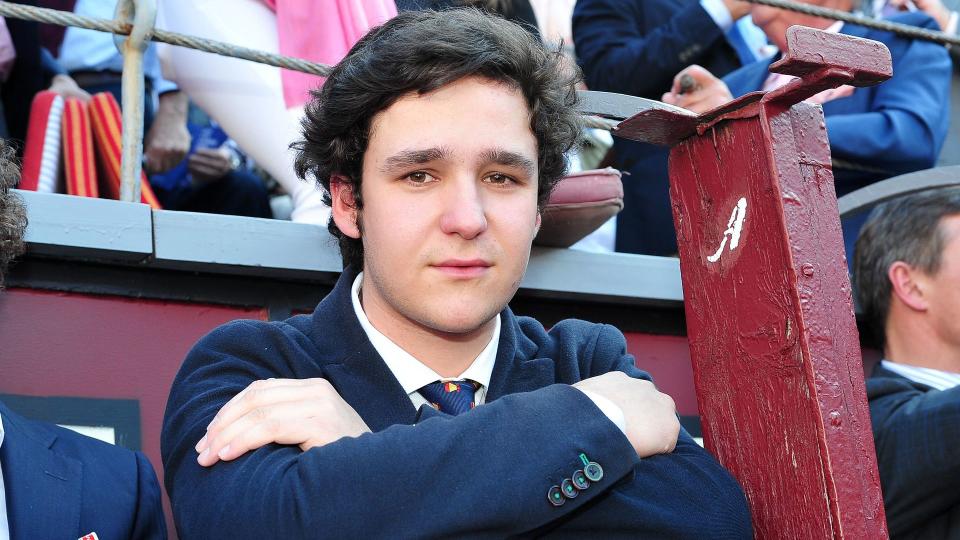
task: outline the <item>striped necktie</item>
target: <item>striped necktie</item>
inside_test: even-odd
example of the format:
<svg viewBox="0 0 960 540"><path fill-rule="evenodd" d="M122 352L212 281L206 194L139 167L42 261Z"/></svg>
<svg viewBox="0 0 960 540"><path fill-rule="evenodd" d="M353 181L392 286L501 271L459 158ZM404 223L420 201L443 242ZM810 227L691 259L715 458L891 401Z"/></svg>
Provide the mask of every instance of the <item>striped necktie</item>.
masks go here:
<svg viewBox="0 0 960 540"><path fill-rule="evenodd" d="M452 415L457 415L475 407L475 393L481 385L475 381L463 380L455 380L451 381L437 381L424 386L418 392L433 406L440 411Z"/></svg>

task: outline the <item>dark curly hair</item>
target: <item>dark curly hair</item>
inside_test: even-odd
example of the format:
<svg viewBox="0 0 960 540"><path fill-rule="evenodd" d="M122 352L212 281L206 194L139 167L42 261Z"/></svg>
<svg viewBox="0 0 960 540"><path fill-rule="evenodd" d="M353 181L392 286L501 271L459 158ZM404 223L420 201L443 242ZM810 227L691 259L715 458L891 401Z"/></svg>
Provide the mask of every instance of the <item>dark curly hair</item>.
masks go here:
<svg viewBox="0 0 960 540"><path fill-rule="evenodd" d="M24 243L23 238L27 223L26 213L21 197L9 190L18 184L20 179L19 168L13 148L0 139L0 288L3 288L5 271L11 260L23 253L24 249Z"/></svg>
<svg viewBox="0 0 960 540"><path fill-rule="evenodd" d="M530 126L538 144L538 204L541 209L556 184L566 171L565 153L577 142L581 127L575 87L581 75L562 69L562 53L547 49L519 25L473 8L459 8L440 11L405 12L374 29L359 41L333 70L323 86L313 94L302 123L303 139L291 145L297 152L295 167L298 176L318 182L325 192L324 200L330 206L330 179L333 174L341 175L352 190L358 212L363 208L360 193L362 163L368 143L372 117L412 91L424 94L469 76L479 76L518 88L525 98L531 114ZM338 240L344 264L362 268L363 254L362 241L345 236L331 219L328 230Z"/></svg>

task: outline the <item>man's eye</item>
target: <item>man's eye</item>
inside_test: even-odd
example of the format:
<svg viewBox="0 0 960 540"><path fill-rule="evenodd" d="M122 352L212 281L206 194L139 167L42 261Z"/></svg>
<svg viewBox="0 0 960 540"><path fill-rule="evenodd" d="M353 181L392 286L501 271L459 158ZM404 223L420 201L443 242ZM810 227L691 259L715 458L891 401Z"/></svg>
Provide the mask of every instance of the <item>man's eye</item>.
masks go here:
<svg viewBox="0 0 960 540"><path fill-rule="evenodd" d="M490 175L486 179L486 181L492 184L499 185L506 185L511 183L515 183L514 179L506 175L499 173L495 173Z"/></svg>
<svg viewBox="0 0 960 540"><path fill-rule="evenodd" d="M408 174L406 178L410 181L415 184L424 184L436 180L433 176L425 172L419 171Z"/></svg>

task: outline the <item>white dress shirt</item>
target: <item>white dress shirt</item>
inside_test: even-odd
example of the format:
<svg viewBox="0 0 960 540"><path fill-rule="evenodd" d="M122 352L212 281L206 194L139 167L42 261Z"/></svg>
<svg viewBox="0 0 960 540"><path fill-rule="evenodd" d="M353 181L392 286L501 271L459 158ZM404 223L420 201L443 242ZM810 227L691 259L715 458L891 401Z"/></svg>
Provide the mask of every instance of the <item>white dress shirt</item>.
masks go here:
<svg viewBox="0 0 960 540"><path fill-rule="evenodd" d="M960 385L960 373L947 372L935 369L908 365L886 360L882 360L880 364L883 368L898 374L915 382L929 386L937 390L947 390Z"/></svg>
<svg viewBox="0 0 960 540"><path fill-rule="evenodd" d="M417 409L428 402L419 392L420 388L433 382L468 379L481 385L475 393L475 402L478 406L484 403L497 355L501 328L501 318L499 314L495 317L495 328L489 342L462 374L453 378L443 377L411 355L374 327L365 314L359 295L363 277L362 271L356 277L351 290L353 308L361 326L370 341ZM625 418L621 408L608 399L595 393L582 391L621 431L625 433Z"/></svg>
<svg viewBox="0 0 960 540"><path fill-rule="evenodd" d="M7 513L7 507L5 497L5 488L2 470L0 466L0 540L9 540L9 527ZM3 428L2 417L0 417L0 446L1 448L4 440L5 433Z"/></svg>

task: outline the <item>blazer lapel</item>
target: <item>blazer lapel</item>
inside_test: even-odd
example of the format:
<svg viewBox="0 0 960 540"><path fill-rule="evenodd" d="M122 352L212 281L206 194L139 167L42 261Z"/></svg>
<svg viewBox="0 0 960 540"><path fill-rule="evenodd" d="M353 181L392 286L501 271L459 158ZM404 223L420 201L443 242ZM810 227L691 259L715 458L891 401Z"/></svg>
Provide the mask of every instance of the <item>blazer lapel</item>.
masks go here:
<svg viewBox="0 0 960 540"><path fill-rule="evenodd" d="M12 539L53 538L70 538L79 536L82 476L82 462L56 453L53 449L57 436L50 431L32 424L0 404L5 434L0 453L6 495L8 520Z"/></svg>
<svg viewBox="0 0 960 540"><path fill-rule="evenodd" d="M413 424L416 417L416 410L409 398L382 358L370 342L358 321L352 305L351 288L357 273L350 267L343 272L334 289L318 306L313 316L313 329L311 338L322 356L330 361L318 359L318 363L328 381L332 384L341 396L363 419L372 431L380 431L394 424Z"/></svg>
<svg viewBox="0 0 960 540"><path fill-rule="evenodd" d="M489 402L505 395L536 390L556 382L554 363L553 359L536 357L537 347L520 332L519 323L510 309L506 308L501 314L501 334L497 357L485 401Z"/></svg>
<svg viewBox="0 0 960 540"><path fill-rule="evenodd" d="M727 75L723 79L734 98L738 98L747 93L759 90L761 90L768 76L770 75L769 68L772 63L780 58L780 55L775 55L772 58L755 62L745 66Z"/></svg>

